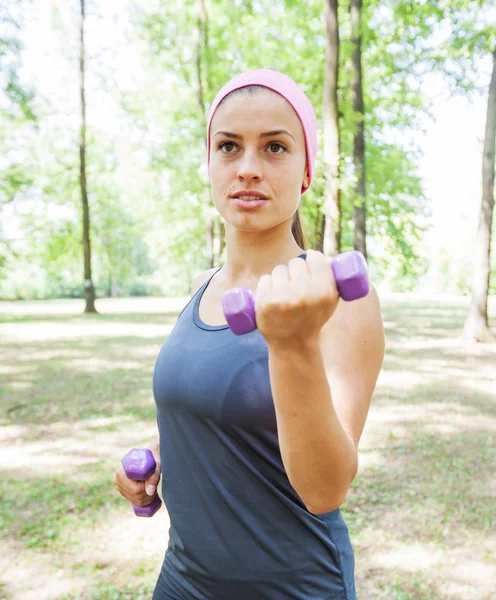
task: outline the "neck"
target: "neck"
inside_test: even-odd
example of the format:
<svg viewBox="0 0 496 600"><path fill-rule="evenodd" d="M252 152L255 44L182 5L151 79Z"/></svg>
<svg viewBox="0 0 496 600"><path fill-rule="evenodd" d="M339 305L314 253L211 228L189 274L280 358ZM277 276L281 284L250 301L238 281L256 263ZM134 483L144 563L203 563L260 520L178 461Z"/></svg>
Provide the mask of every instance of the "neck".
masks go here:
<svg viewBox="0 0 496 600"><path fill-rule="evenodd" d="M296 257L305 252L296 242L291 231L291 227L261 232L243 232L226 224L226 261L219 275L223 274L222 280L227 287L234 287L258 280L263 274L270 274L275 266L288 263L290 259Z"/></svg>

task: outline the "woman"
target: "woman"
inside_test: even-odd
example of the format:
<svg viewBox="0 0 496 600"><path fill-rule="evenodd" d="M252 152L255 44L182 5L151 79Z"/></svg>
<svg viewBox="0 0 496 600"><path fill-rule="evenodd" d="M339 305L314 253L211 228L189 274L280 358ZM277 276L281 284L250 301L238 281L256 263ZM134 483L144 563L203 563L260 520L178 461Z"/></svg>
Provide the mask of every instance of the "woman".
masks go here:
<svg viewBox="0 0 496 600"><path fill-rule="evenodd" d="M160 442L153 449L162 465L145 484L128 480L120 467L113 478L120 493L136 505L150 504L162 472L162 496L170 517L169 541L153 600L355 600L353 548L340 509L358 469L358 445L383 359L384 339L379 301L373 287L366 297L352 302L340 301L328 259L321 252L306 250L298 213L301 196L312 183L317 145L316 119L309 99L291 78L273 69L259 69L236 76L219 91L211 107L207 129L209 173L214 204L226 223L226 264L204 273L193 284L192 295L159 353L153 379ZM248 287L256 292L257 331L236 337L226 325L221 303L222 293L234 287Z"/></svg>

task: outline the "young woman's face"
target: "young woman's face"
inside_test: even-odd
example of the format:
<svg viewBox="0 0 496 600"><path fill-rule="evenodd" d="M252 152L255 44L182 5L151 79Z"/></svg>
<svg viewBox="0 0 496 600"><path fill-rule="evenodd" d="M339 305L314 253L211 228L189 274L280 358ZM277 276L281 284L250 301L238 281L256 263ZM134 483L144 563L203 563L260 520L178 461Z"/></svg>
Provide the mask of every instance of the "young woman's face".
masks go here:
<svg viewBox="0 0 496 600"><path fill-rule="evenodd" d="M306 154L303 128L297 115L289 103L277 93L264 89L253 94L237 93L220 105L213 117L210 130L210 177L213 201L217 209L227 222L244 231L259 231L274 227L292 219L299 205L302 185L308 185L308 172L306 166ZM231 196L243 190L257 191L269 199L259 208L248 208L237 205ZM280 133L267 134L275 131L285 131Z"/></svg>

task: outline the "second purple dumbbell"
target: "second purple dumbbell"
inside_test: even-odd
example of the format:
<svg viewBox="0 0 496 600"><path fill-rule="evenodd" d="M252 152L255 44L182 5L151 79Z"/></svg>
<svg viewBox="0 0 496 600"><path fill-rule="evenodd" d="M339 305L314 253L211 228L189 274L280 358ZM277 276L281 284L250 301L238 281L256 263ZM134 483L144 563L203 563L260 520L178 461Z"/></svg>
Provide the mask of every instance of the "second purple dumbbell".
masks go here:
<svg viewBox="0 0 496 600"><path fill-rule="evenodd" d="M347 251L336 256L330 261L340 297L346 301L352 301L366 296L369 291L369 286L366 261L362 253L358 251ZM222 299L222 304L225 317L232 332L237 335L242 335L257 329L255 313L255 297L253 292L247 288L234 288L224 293Z"/></svg>
<svg viewBox="0 0 496 600"><path fill-rule="evenodd" d="M133 448L123 456L122 463L127 477L136 481L146 481L154 472L156 468L156 462L150 449L146 448ZM133 508L136 515L142 517L152 517L158 511L162 503L158 493L150 504L142 507L133 505Z"/></svg>

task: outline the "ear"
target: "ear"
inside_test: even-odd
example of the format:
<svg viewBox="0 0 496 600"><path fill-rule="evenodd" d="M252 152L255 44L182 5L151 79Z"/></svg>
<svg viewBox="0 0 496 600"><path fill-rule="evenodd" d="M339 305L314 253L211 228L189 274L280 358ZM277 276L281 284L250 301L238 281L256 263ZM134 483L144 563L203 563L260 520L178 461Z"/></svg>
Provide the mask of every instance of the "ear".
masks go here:
<svg viewBox="0 0 496 600"><path fill-rule="evenodd" d="M308 187L309 183L309 178L308 167L306 167L303 181L303 185L305 188Z"/></svg>

